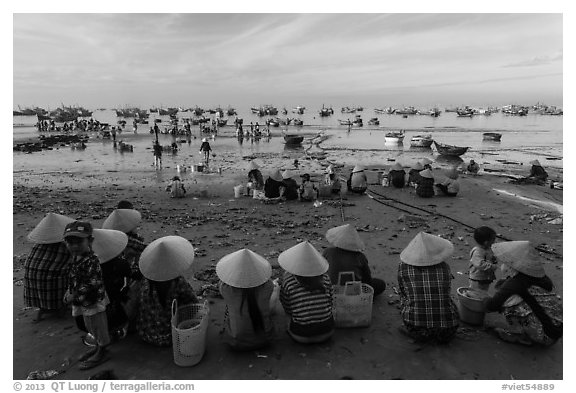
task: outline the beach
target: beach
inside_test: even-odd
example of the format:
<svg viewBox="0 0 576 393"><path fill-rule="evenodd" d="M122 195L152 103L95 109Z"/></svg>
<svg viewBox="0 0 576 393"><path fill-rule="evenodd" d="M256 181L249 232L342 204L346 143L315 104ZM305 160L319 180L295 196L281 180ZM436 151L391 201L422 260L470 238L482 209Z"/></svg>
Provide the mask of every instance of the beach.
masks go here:
<svg viewBox="0 0 576 393"><path fill-rule="evenodd" d="M563 191L544 186L511 184L506 173L527 174L528 166L519 166L500 172L482 172L480 176L460 175L461 190L457 197L418 198L413 188L397 189L378 185L378 173L394 164L386 158L368 168L369 195L346 195L341 199L320 200L321 204L290 202L269 205L248 197L235 198L233 187L246 182L248 165L252 159L261 166L264 175L274 168L293 169L295 174L310 173L313 181L320 182L327 163L320 144L294 150L242 153L225 150L216 151L218 161L209 172L191 172L190 161L186 172L180 172L189 193L185 199L171 199L164 189L182 159L166 156L162 172L153 170L151 149L134 165L117 160L97 164L89 157L91 145L84 154L75 152L76 160L57 160L52 151L32 153L45 155L45 167L26 167L26 156L14 155L13 199L13 379L24 379L34 370L56 370L60 372L54 379L85 379L101 370L112 369L119 379L206 380L236 379L354 379L557 380L563 379L563 339L546 349L509 344L494 337L485 328L462 323L455 339L447 346L427 346L414 343L398 331L401 321L396 279L400 252L420 230L451 239L456 251L447 261L453 274L452 291L468 285L469 252L474 245L471 228L484 225L494 228L502 240L529 240L539 247L541 259L558 295L563 297L563 268L562 217ZM175 366L171 348L157 348L141 342L135 333L110 346L111 360L93 370L79 371L75 360L86 348L71 316L63 318L50 317L38 323L32 323L33 310L24 307L22 294L23 262L31 247L25 237L47 212L54 212L90 221L97 229L122 198L131 201L144 218L139 231L147 243L162 236L177 235L188 239L196 249L194 264L197 278L191 285L208 299L211 311L205 356L199 364L190 368ZM286 315L275 316L276 339L270 348L256 352L234 353L222 342L223 302L215 293L213 267L222 256L247 247L268 259L278 275L278 254L303 240L308 240L320 251L329 245L324 237L326 230L344 222L354 224L367 247L366 254L374 276L384 279L387 285L385 292L374 300L370 328L338 329L332 339L325 344L306 346L293 343L286 333ZM333 161L345 179L351 169L352 153L348 152L341 161ZM503 316L497 313L486 315L485 325L504 326ZM562 168L547 168L552 179L562 182ZM438 160L431 165L439 172L451 165Z"/></svg>

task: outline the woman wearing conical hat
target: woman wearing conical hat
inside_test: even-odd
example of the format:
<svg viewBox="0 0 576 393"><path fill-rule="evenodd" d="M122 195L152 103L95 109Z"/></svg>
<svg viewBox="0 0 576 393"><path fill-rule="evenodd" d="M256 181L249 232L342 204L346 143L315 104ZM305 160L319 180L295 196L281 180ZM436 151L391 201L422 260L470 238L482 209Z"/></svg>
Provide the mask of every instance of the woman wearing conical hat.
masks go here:
<svg viewBox="0 0 576 393"><path fill-rule="evenodd" d="M451 256L454 248L451 242L434 235L420 231L400 254L401 261L398 268L398 280L401 302L401 314L404 326L402 332L419 342L446 343L453 338L457 330L459 319L457 308L451 297L451 284L452 276L449 265L444 261Z"/></svg>
<svg viewBox="0 0 576 393"><path fill-rule="evenodd" d="M308 242L304 241L281 253L278 258L279 265L286 271L281 278L280 289L280 300L286 314L290 316L288 332L292 339L303 344L324 342L333 335L335 323L332 312L333 300L333 289L331 281L327 273L329 265L325 258Z"/></svg>
<svg viewBox="0 0 576 393"><path fill-rule="evenodd" d="M423 165L419 162L415 162L417 163L413 164L409 172L408 173L408 185L413 186L417 184L421 179L421 177L419 173L420 172L424 169Z"/></svg>
<svg viewBox="0 0 576 393"><path fill-rule="evenodd" d="M33 321L40 321L45 313L64 310L64 305L62 301L68 285L68 275L67 271L72 256L65 245L63 235L65 226L69 223L75 221L72 218L49 212L36 226L28 236L28 240L34 244L24 264L24 304L29 307L37 308Z"/></svg>
<svg viewBox="0 0 576 393"><path fill-rule="evenodd" d="M389 184L397 188L403 188L405 184L406 180L406 173L400 163L396 162L391 168L389 172L388 177Z"/></svg>
<svg viewBox="0 0 576 393"><path fill-rule="evenodd" d="M136 327L138 334L143 341L158 346L172 346L171 325L171 308L173 300L177 300L178 305L185 305L198 302L193 289L186 279L191 275L191 270L194 257L194 249L188 240L178 236L165 236L150 243L142 253L139 262L140 269L144 278L140 289L138 313Z"/></svg>
<svg viewBox="0 0 576 393"><path fill-rule="evenodd" d="M548 174L544 169L538 160L534 160L530 161L531 166L532 165L528 179L532 179L534 183L539 184L544 184L548 178Z"/></svg>
<svg viewBox="0 0 576 393"><path fill-rule="evenodd" d="M484 300L484 305L487 312L502 312L508 324L508 329L496 328L495 331L504 341L528 345L537 344L548 346L554 344L563 334L563 319L562 304L554 292L554 285L545 272L544 268L535 251L529 241L510 241L493 244L492 249L494 254L502 264L502 270L505 278L496 283L497 291L495 295Z"/></svg>
<svg viewBox="0 0 576 393"><path fill-rule="evenodd" d="M453 197L457 195L460 189L460 186L458 180L458 173L456 168L452 168L439 178L440 179L435 179L435 187L438 191L440 195L451 196Z"/></svg>
<svg viewBox="0 0 576 393"><path fill-rule="evenodd" d="M265 197L271 199L280 198L280 188L282 185L282 176L279 170L275 168L270 174L268 178L266 179L264 187Z"/></svg>
<svg viewBox="0 0 576 393"><path fill-rule="evenodd" d="M345 282L340 282L339 277L340 273L351 272L354 274L354 281L360 281L373 287L375 296L380 294L385 290L386 286L385 282L380 279L372 277L371 271L366 257L363 253L365 246L356 229L350 223L329 229L326 234L326 238L332 246L325 249L322 254L329 264L328 273L332 282L338 285L344 285Z"/></svg>
<svg viewBox="0 0 576 393"><path fill-rule="evenodd" d="M425 198L429 198L435 196L434 185L434 177L430 169L425 169L419 172L420 178L416 186L416 194L421 197Z"/></svg>
<svg viewBox="0 0 576 393"><path fill-rule="evenodd" d="M274 286L270 278L272 271L270 263L263 257L246 248L222 257L216 266L216 272L221 281L219 286L221 294L226 304L225 319L225 340L232 349L243 351L260 349L268 345L272 337L273 326L271 321L270 300Z"/></svg>
<svg viewBox="0 0 576 393"><path fill-rule="evenodd" d="M363 166L358 164L353 169L348 179L347 184L348 191L360 194L364 194L367 189L367 177L364 171L365 170Z"/></svg>

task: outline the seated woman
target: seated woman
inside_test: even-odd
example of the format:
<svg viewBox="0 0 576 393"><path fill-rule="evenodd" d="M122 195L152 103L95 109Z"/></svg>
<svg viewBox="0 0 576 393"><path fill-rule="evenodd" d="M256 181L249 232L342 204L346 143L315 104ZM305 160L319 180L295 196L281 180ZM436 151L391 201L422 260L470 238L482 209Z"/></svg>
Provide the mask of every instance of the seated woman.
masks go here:
<svg viewBox="0 0 576 393"><path fill-rule="evenodd" d="M250 164L248 175L248 182L246 188L246 195L251 195L251 190L256 190L260 191L264 189L264 182L262 174L260 171L258 166L252 161Z"/></svg>
<svg viewBox="0 0 576 393"><path fill-rule="evenodd" d="M356 165L353 169L347 182L347 189L353 193L364 194L367 189L367 177L364 171L364 167L360 165Z"/></svg>
<svg viewBox="0 0 576 393"><path fill-rule="evenodd" d="M472 159L471 159L467 167L467 172L474 175L478 174L478 173L480 169L479 165Z"/></svg>
<svg viewBox="0 0 576 393"><path fill-rule="evenodd" d="M299 188L297 182L292 178L292 174L290 170L285 170L282 174L282 183L280 187L280 195L281 199L288 200L294 200L298 199L298 190Z"/></svg>
<svg viewBox="0 0 576 393"><path fill-rule="evenodd" d="M428 198L435 196L434 187L434 178L432 173L430 169L426 169L418 173L421 178L416 186L416 194L421 197Z"/></svg>
<svg viewBox="0 0 576 393"><path fill-rule="evenodd" d="M562 304L554 292L554 285L547 275L541 262L529 241L510 241L493 244L492 249L494 254L502 264L502 268L505 278L497 282L496 287L497 291L495 295L484 300L484 305L487 312L493 312L498 311L503 313L510 329L495 328L495 330L499 337L504 341L528 345L537 344L548 346L556 343L563 333Z"/></svg>
<svg viewBox="0 0 576 393"><path fill-rule="evenodd" d="M405 184L406 180L406 173L400 163L396 162L392 167L388 175L388 184L393 186L397 188L403 188Z"/></svg>
<svg viewBox="0 0 576 393"><path fill-rule="evenodd" d="M314 201L318 199L319 193L317 188L310 178L310 175L306 173L301 176L302 180L302 184L300 186L298 190L299 200L302 201Z"/></svg>
<svg viewBox="0 0 576 393"><path fill-rule="evenodd" d="M171 326L171 309L173 300L176 299L178 305L185 305L198 302L193 289L185 278L191 274L191 268L194 257L194 248L188 240L179 236L165 236L150 243L142 253L139 263L140 269L144 277L140 290L139 297L138 317L136 323L136 327L138 334L143 341L154 345L167 347L172 345Z"/></svg>
<svg viewBox="0 0 576 393"><path fill-rule="evenodd" d="M438 190L440 194L448 196L457 196L460 188L458 180L458 171L454 168L447 173L441 180L435 184L436 189Z"/></svg>
<svg viewBox="0 0 576 393"><path fill-rule="evenodd" d="M403 332L418 342L447 343L453 338L457 330L459 319L457 308L450 295L452 275L449 266L445 261L453 252L454 247L450 241L441 238L421 231L400 254L400 263L398 269L398 280L401 302L401 313L405 330Z"/></svg>
<svg viewBox="0 0 576 393"><path fill-rule="evenodd" d="M274 170L265 181L264 190L266 198L280 198L280 188L282 185L282 176L279 170Z"/></svg>
<svg viewBox="0 0 576 393"><path fill-rule="evenodd" d="M355 281L360 281L373 287L375 296L379 295L385 290L386 286L385 282L380 279L372 277L370 268L366 257L363 253L365 246L358 233L353 226L348 224L329 229L326 234L326 238L332 247L326 248L321 255L328 261L329 265L328 273L333 284L344 285L346 282L339 282L339 274L342 272L353 272Z"/></svg>
<svg viewBox="0 0 576 393"><path fill-rule="evenodd" d="M279 265L285 270L280 283L280 301L286 313L290 318L288 333L295 341L304 344L325 342L333 335L335 323L332 312L333 300L333 288L329 277L326 273L329 267L328 262L310 243L305 241L281 253L278 258Z"/></svg>
<svg viewBox="0 0 576 393"><path fill-rule="evenodd" d="M185 197L186 191L186 190L179 176L174 176L168 185L167 184L166 191L170 191L170 197L173 198L181 198Z"/></svg>
<svg viewBox="0 0 576 393"><path fill-rule="evenodd" d="M419 173L424 169L423 165L419 162L416 162L411 168L408 174L408 184L409 186L413 186L417 184L420 181L421 177Z"/></svg>
<svg viewBox="0 0 576 393"><path fill-rule="evenodd" d="M24 304L28 307L37 308L32 321L39 322L46 313L60 312L63 316L66 310L62 301L68 285L68 271L72 257L65 244L63 235L65 226L75 219L55 213L48 213L36 226L27 237L34 245L24 264Z"/></svg>
<svg viewBox="0 0 576 393"><path fill-rule="evenodd" d="M545 183L548 177L547 173L539 162L538 160L537 160L530 161L531 166L532 165L529 177L527 178L532 180L535 184L539 184L541 185Z"/></svg>
<svg viewBox="0 0 576 393"><path fill-rule="evenodd" d="M126 285L132 273L128 261L124 258L123 253L128 242L128 238L126 234L120 231L103 229L93 229L93 239L92 248L100 263L105 290L110 302L106 308L109 334L112 339L120 339L125 337L128 332L128 317L125 311L123 303L125 299L125 293ZM75 316L76 322L79 329L87 332L87 330L82 316ZM84 339L85 344L90 345L94 343L94 337L89 333Z"/></svg>
<svg viewBox="0 0 576 393"><path fill-rule="evenodd" d="M267 346L272 338L273 328L270 309L270 300L274 286L270 278L272 270L269 262L261 256L247 249L243 249L222 257L216 266L216 273L220 279L220 292L226 304L224 325L225 329L225 340L232 349L244 351L256 350Z"/></svg>

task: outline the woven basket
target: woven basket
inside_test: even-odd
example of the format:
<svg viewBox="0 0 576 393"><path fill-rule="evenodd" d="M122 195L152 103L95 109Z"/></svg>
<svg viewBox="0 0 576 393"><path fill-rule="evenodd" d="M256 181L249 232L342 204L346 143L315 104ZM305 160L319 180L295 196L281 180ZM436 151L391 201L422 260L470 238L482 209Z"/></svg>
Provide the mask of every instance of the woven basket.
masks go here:
<svg viewBox="0 0 576 393"><path fill-rule="evenodd" d="M195 365L200 362L205 352L206 336L209 320L209 308L207 302L199 304L191 304L178 307L176 299L172 303L172 317L171 321L172 329L172 337L174 361L176 365L185 367Z"/></svg>
<svg viewBox="0 0 576 393"><path fill-rule="evenodd" d="M365 327L370 326L372 317L372 306L374 291L370 285L355 281L349 281L342 286L338 285L334 287L333 312L336 327L339 328Z"/></svg>

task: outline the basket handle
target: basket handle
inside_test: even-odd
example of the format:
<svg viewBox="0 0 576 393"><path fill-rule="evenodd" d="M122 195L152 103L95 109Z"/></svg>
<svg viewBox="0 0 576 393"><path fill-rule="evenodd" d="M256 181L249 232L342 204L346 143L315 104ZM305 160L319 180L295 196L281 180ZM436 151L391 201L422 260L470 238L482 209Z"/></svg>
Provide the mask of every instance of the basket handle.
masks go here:
<svg viewBox="0 0 576 393"><path fill-rule="evenodd" d="M175 298L172 303L171 309L172 317L174 317L177 311L177 299Z"/></svg>
<svg viewBox="0 0 576 393"><path fill-rule="evenodd" d="M339 272L338 277L338 285L343 285L342 282L342 278L347 276L353 278L349 281L355 281L355 275L353 271L346 271L344 272Z"/></svg>
<svg viewBox="0 0 576 393"><path fill-rule="evenodd" d="M359 281L349 281L345 283L344 291L344 295L347 296L353 296L361 294L362 290L362 283ZM349 287L350 288L354 288L354 290L351 295L348 292Z"/></svg>

